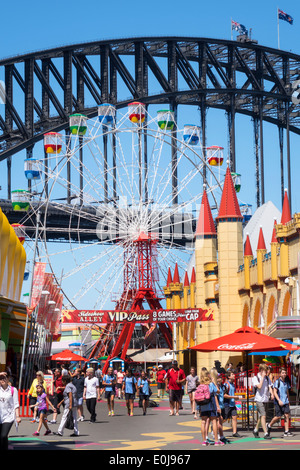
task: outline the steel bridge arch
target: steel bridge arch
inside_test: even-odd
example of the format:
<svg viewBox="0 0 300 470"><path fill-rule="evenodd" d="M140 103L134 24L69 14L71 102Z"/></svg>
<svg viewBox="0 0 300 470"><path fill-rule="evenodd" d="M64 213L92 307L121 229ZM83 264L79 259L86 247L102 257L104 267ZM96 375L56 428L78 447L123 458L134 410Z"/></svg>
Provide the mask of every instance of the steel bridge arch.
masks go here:
<svg viewBox="0 0 300 470"><path fill-rule="evenodd" d="M178 105L193 105L199 107L203 146L206 147L206 113L209 108L221 109L227 112L230 159L232 170L236 170L235 135L235 114L243 114L252 118L254 127L256 172L256 201L258 206L265 202L264 177L263 121L278 126L279 137L281 176L281 194L283 200L284 190L283 132L286 132L288 183L289 195L291 190L290 132L300 135L300 99L292 97L297 91L297 83L300 79L300 55L263 46L242 37L237 41L206 38L182 37L141 37L108 40L69 45L30 53L0 60L0 72L5 77L1 97L5 103L0 112L0 161L6 160L8 171L8 200L11 192L11 157L25 148L30 157L35 144L41 140L45 132L67 130L69 123L69 115L76 112L84 113L89 117L97 116L97 106L104 102L110 102L118 109L124 107L133 100L143 101L147 105L169 103L176 114ZM126 89L127 96L122 95L120 88ZM93 104L87 103L87 92Z"/></svg>

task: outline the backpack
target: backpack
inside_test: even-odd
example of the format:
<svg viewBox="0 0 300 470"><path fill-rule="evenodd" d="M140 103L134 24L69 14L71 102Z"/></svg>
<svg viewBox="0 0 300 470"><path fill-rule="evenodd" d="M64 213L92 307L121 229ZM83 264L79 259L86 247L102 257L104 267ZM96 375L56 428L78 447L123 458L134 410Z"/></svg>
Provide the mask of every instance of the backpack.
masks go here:
<svg viewBox="0 0 300 470"><path fill-rule="evenodd" d="M205 405L209 403L211 398L210 389L208 384L200 384L197 388L194 395L195 402L199 405Z"/></svg>

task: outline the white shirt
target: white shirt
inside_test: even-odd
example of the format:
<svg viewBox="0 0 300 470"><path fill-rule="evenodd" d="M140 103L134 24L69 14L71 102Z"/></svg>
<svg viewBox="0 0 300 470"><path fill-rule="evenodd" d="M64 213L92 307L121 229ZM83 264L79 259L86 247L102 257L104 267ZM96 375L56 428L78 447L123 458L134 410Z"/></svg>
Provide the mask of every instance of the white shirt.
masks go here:
<svg viewBox="0 0 300 470"><path fill-rule="evenodd" d="M269 378L270 377L265 376L262 387L259 390L258 387L255 396L253 401L265 403L269 401L270 393L269 388L272 384ZM261 382L262 378L261 374L259 372L258 375L253 377L252 382L252 386L255 387Z"/></svg>
<svg viewBox="0 0 300 470"><path fill-rule="evenodd" d="M12 388L9 384L6 389L0 386L0 424L5 423L12 423L15 419L15 408L19 408L18 393L17 389L13 386L13 394L12 392Z"/></svg>
<svg viewBox="0 0 300 470"><path fill-rule="evenodd" d="M84 385L86 388L86 398L97 398L97 387L99 387L99 381L97 377L94 377L90 378L86 377L85 380Z"/></svg>

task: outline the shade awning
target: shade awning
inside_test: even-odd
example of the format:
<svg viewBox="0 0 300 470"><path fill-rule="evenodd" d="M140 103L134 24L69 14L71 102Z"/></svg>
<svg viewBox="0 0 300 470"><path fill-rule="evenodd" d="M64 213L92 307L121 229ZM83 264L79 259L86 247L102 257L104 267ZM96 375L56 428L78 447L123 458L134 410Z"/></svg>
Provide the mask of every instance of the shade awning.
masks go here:
<svg viewBox="0 0 300 470"><path fill-rule="evenodd" d="M296 350L297 346L279 339L268 336L258 332L255 328L248 327L238 329L232 333L197 345L190 348L190 349L204 352L221 351L246 352L249 353L259 351L266 352L276 350L284 350L289 351Z"/></svg>
<svg viewBox="0 0 300 470"><path fill-rule="evenodd" d="M149 362L156 363L161 362L160 359L161 356L164 356L165 353L170 351L169 349L159 348L160 349L156 349L152 348L154 349L148 349L145 351L138 349L140 350L130 350L130 348L127 352L127 357L128 357L134 362Z"/></svg>
<svg viewBox="0 0 300 470"><path fill-rule="evenodd" d="M51 360L57 361L59 362L64 361L69 362L73 362L88 361L88 359L76 354L71 351L67 349L59 353L55 354L51 356Z"/></svg>

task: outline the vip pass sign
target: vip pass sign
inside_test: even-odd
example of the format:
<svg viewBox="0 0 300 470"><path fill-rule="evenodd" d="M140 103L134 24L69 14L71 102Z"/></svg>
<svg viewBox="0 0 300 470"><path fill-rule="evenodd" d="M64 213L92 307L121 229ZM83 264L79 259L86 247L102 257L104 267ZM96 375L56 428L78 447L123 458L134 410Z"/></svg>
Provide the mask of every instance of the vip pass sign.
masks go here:
<svg viewBox="0 0 300 470"><path fill-rule="evenodd" d="M213 321L213 310L195 308L193 309L153 310L121 311L107 310L62 310L62 322L65 323L117 323L149 323L188 322Z"/></svg>

